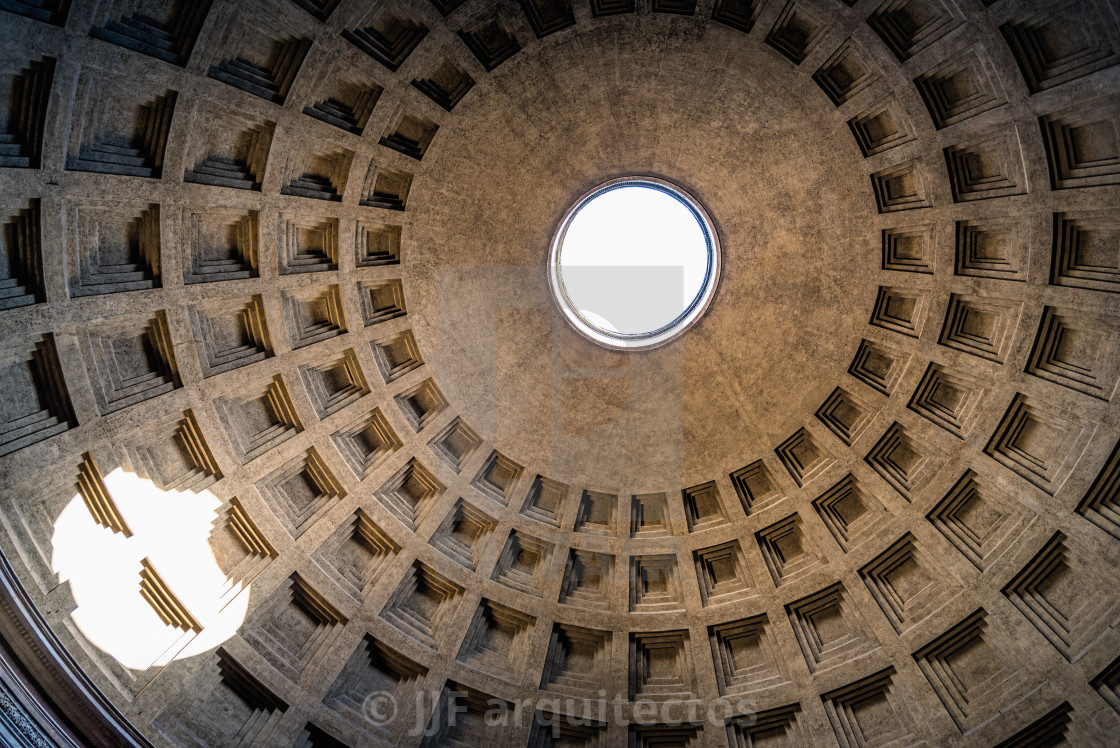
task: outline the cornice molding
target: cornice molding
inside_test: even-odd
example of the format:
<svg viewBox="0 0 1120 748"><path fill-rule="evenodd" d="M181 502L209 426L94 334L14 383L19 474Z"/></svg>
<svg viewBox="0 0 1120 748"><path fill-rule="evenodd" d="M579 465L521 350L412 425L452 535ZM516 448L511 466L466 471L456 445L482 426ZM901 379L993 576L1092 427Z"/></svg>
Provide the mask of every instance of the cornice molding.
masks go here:
<svg viewBox="0 0 1120 748"><path fill-rule="evenodd" d="M0 711L9 718L31 747L53 745L77 748L84 745L93 748L154 748L93 682L65 648L26 592L7 557L0 553L0 637L4 645L0 655L0 681L6 687L7 695L0 690Z"/></svg>

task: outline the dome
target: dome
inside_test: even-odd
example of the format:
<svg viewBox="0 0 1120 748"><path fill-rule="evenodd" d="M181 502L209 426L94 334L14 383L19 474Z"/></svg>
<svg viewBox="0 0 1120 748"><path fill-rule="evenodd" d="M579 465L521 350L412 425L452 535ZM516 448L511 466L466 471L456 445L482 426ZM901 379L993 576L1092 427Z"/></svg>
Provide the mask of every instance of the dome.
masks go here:
<svg viewBox="0 0 1120 748"><path fill-rule="evenodd" d="M0 0L0 222L0 394L0 569L3 579L0 733L26 745L177 746L1109 746L1120 728L1120 420L1120 23L1111 0L94 0ZM549 254L582 198L630 183L666 186L697 219L708 242L707 289L685 303L674 335L622 349L576 328L556 295ZM622 309L648 288L608 274L597 280ZM679 279L679 269L651 261L649 277Z"/></svg>

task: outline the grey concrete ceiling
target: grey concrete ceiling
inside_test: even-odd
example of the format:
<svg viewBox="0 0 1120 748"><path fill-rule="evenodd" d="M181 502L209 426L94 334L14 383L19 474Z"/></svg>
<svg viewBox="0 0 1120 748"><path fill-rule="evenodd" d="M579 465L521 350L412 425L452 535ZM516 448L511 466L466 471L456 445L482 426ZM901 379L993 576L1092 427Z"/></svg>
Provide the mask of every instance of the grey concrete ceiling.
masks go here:
<svg viewBox="0 0 1120 748"><path fill-rule="evenodd" d="M1120 28L1112 0L1055 3L1012 0L502 0L272 0L150 3L119 0L0 2L3 136L0 140L0 330L5 362L0 370L0 547L56 633L96 683L155 745L758 745L1107 745L1120 730L1118 686L1120 427L1113 398L1120 371ZM554 226L575 198L602 181L630 174L659 176L686 187L713 215L725 254L719 292L705 318L677 342L646 353L607 352L574 334L551 304L543 265ZM184 503L217 499L207 542L247 619L216 649L161 665L126 668L74 621L76 589L57 573L54 523L69 504L106 537L123 543L132 518L111 476L122 470ZM137 566L131 583L187 647L206 631L156 566ZM524 704L517 717L485 726L486 699ZM367 696L389 693L400 711L384 721Z"/></svg>

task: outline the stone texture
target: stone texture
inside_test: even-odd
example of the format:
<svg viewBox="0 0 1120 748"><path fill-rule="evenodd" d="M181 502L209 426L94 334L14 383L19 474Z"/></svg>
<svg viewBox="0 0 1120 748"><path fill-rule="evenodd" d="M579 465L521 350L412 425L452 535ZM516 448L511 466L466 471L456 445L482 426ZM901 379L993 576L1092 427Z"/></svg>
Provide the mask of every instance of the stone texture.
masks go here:
<svg viewBox="0 0 1120 748"><path fill-rule="evenodd" d="M0 0L0 352L0 548L81 669L154 745L730 745L1107 745L1120 730L1117 701L1120 417L1116 404L1120 270L1120 34L1110 1L864 0L251 0L247 2ZM166 489L218 498L209 544L224 575L223 602L246 596L249 617L219 649L137 672L126 669L72 625L72 590L50 570L54 521L73 496L106 534L133 533L105 478L120 467ZM708 313L681 339L642 354L600 350L569 329L550 298L543 264L555 225L574 198L610 177L654 175L683 185L712 215L724 250L720 286ZM149 564L137 570L137 593L184 638L199 633L172 580ZM642 701L706 706L725 698L728 721L680 726L641 716ZM519 724L486 726L489 699L526 705ZM376 691L398 698L396 718L375 725L362 701ZM620 699L620 714L565 721L601 696Z"/></svg>

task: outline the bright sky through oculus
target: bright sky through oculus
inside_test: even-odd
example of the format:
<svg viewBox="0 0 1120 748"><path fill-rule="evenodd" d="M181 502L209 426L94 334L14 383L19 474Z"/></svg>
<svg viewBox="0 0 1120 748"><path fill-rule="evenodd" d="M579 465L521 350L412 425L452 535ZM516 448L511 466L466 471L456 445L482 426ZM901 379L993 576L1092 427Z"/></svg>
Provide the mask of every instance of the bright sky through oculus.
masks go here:
<svg viewBox="0 0 1120 748"><path fill-rule="evenodd" d="M564 218L552 243L551 286L563 313L579 332L609 347L636 349L654 347L678 335L701 315L711 298L718 275L718 247L710 221L700 206L682 191L662 181L639 177L606 183L581 198Z"/></svg>

